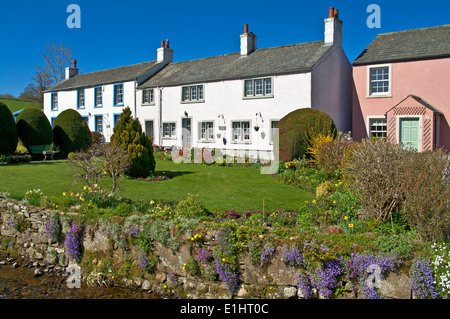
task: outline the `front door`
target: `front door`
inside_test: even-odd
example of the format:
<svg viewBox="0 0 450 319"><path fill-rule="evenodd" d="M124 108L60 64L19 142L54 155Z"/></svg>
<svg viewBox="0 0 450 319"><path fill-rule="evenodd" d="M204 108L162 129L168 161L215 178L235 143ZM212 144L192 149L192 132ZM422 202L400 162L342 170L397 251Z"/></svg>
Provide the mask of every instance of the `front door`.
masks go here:
<svg viewBox="0 0 450 319"><path fill-rule="evenodd" d="M411 149L419 150L419 118L404 118L400 120L400 141L406 148Z"/></svg>
<svg viewBox="0 0 450 319"><path fill-rule="evenodd" d="M153 120L148 120L150 121L145 121L145 132L148 136L148 137L152 138L154 135L154 127Z"/></svg>
<svg viewBox="0 0 450 319"><path fill-rule="evenodd" d="M182 148L185 149L190 149L191 147L191 119L189 118L186 118L182 119Z"/></svg>

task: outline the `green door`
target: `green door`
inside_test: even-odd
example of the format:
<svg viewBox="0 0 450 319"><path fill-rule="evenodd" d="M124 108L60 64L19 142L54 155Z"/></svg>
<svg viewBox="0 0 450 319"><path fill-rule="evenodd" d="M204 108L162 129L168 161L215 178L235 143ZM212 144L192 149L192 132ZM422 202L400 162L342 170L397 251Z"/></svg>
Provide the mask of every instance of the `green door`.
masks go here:
<svg viewBox="0 0 450 319"><path fill-rule="evenodd" d="M412 149L419 150L419 118L404 118L400 120L400 142L407 148Z"/></svg>

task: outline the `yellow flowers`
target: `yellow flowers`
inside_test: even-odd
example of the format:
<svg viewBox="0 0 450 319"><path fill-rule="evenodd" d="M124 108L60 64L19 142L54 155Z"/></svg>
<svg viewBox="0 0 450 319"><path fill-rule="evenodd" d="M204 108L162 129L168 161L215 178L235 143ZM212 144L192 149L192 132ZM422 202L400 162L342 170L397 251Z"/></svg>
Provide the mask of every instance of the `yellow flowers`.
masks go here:
<svg viewBox="0 0 450 319"><path fill-rule="evenodd" d="M285 163L285 168L288 169L294 167L295 167L295 163L293 162L289 162Z"/></svg>
<svg viewBox="0 0 450 319"><path fill-rule="evenodd" d="M186 267L186 263L184 263L182 268L184 271Z"/></svg>
<svg viewBox="0 0 450 319"><path fill-rule="evenodd" d="M350 227L348 228L353 228L354 225L352 224L347 225Z"/></svg>
<svg viewBox="0 0 450 319"><path fill-rule="evenodd" d="M66 196L66 193L64 192L61 194L64 196Z"/></svg>
<svg viewBox="0 0 450 319"><path fill-rule="evenodd" d="M316 200L313 200L312 203L315 204L316 204Z"/></svg>
<svg viewBox="0 0 450 319"><path fill-rule="evenodd" d="M188 237L188 241L189 240L193 241L201 239L203 237L199 234L197 234L192 237Z"/></svg>
<svg viewBox="0 0 450 319"><path fill-rule="evenodd" d="M333 204L336 205L336 201L334 199Z"/></svg>
<svg viewBox="0 0 450 319"><path fill-rule="evenodd" d="M344 220L348 220L348 217L346 216L344 216Z"/></svg>

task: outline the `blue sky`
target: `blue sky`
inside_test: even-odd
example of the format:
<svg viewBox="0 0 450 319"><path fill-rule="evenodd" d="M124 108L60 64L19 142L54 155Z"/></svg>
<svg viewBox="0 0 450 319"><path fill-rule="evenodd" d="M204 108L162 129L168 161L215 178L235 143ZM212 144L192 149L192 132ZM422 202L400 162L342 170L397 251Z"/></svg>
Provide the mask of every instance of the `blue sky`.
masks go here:
<svg viewBox="0 0 450 319"><path fill-rule="evenodd" d="M28 84L36 71L36 66L44 63L42 56L46 44L61 44L72 48L73 58L78 59L78 66L83 73L109 68L155 60L157 49L165 38L170 40L170 46L174 51L174 62L189 60L231 53L239 52L239 36L243 31L243 25L247 23L250 30L258 36L257 48L263 48L322 40L324 29L323 21L328 15L328 7L333 6L340 11L339 16L343 23L343 46L351 63L378 34L403 30L441 25L450 23L450 4L448 0L411 1L383 0L318 0L314 1L288 0L269 1L265 0L228 0L224 1L210 0L172 1L137 0L117 1L107 0L76 0L12 1L0 0L0 94L8 93L18 96ZM66 22L70 14L65 11L70 4L78 4L81 9L81 29L68 29ZM377 4L381 10L381 28L368 28L366 21L370 14L366 12L369 4Z"/></svg>

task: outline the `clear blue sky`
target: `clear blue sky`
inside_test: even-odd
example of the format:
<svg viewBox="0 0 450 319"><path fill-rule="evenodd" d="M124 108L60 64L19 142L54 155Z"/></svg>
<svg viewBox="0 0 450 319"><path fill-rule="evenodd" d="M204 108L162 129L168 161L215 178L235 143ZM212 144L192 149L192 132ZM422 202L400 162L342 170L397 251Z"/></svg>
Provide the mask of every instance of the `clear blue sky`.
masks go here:
<svg viewBox="0 0 450 319"><path fill-rule="evenodd" d="M226 0L222 1L214 0L169 0L165 1L141 0L114 1L110 0L36 0L14 1L0 0L0 94L9 93L17 97L30 82L36 70L36 65L43 65L42 54L47 43L58 44L71 47L81 72L85 73L103 69L156 60L156 51L162 40L169 39L174 52L174 62L182 61L238 52L240 43L239 37L245 23L249 24L249 29L258 36L258 48L263 48L322 40L324 29L323 21L328 15L328 9L331 5L340 10L340 18L344 23L343 46L351 63L377 35L381 33L441 25L450 23L450 0L409 1L397 0L321 0L310 1L298 0ZM81 9L81 29L69 29L65 23L69 15L66 11L69 4L78 4ZM369 15L366 11L369 4L378 4L381 10L381 28L369 29L365 23Z"/></svg>

